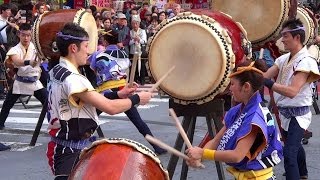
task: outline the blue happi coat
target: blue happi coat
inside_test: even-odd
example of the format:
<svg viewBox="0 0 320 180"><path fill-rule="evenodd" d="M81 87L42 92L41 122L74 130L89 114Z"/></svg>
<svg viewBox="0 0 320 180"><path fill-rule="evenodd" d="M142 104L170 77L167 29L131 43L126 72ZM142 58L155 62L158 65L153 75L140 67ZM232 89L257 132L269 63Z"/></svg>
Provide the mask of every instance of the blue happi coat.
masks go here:
<svg viewBox="0 0 320 180"><path fill-rule="evenodd" d="M239 170L259 170L264 169L275 166L277 164L283 159L282 144L281 146L280 138L275 125L275 121L268 109L262 101L260 94L257 91L251 98L245 106L242 103L230 109L226 115L225 120L226 131L221 139L217 150L232 150L236 148L237 142L243 138L250 133L252 129L252 125L258 126L261 130L263 134L258 135L253 145L250 150L246 156L241 162L237 163L226 163L229 165Z"/></svg>
<svg viewBox="0 0 320 180"><path fill-rule="evenodd" d="M105 82L112 80L119 80L127 77L126 76L125 70L130 66L130 61L127 54L122 50L117 47L117 45L110 45L108 46L107 46L105 51L101 52L97 52L91 55L89 59L90 63L90 67L96 72L96 77L97 77L96 81L98 86Z"/></svg>

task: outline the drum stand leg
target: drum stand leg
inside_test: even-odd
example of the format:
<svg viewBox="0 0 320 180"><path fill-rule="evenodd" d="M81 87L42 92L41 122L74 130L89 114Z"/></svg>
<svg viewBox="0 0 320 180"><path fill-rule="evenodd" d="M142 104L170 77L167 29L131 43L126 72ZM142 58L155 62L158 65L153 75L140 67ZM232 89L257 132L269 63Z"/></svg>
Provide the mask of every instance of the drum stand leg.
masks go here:
<svg viewBox="0 0 320 180"><path fill-rule="evenodd" d="M206 117L206 120L210 137L213 138L214 136L213 128L215 128L218 132L223 126L221 121L223 114L223 102L219 101L211 102L206 105L192 106L188 107L188 106L184 109L183 105L176 105L169 102L170 108L173 108L178 116L185 113L186 115L183 116L182 126L185 131L191 143L193 142L195 128L196 122L198 116L202 116ZM167 170L168 170L170 179L172 179L174 174L177 163L179 158L175 155L171 155L168 165ZM220 180L224 180L225 178L223 168L221 162L215 162L219 179ZM174 148L181 152L184 142L179 132L174 146ZM185 160L183 160L182 165L180 180L183 180L187 179L188 167L186 164ZM219 113L211 112L210 113L207 111L212 111L212 109L220 109L216 111ZM214 122L214 127L213 126L212 122ZM177 106L175 108L171 106ZM220 106L218 108L215 106ZM205 111L206 113L202 112ZM215 107L217 108L211 108ZM187 147L184 148L187 149ZM221 106L222 103L222 108Z"/></svg>
<svg viewBox="0 0 320 180"><path fill-rule="evenodd" d="M172 179L177 163L179 158L177 156L171 155L167 169L168 169L170 179ZM186 116L183 118L182 125L183 129L187 132L187 131L189 128L191 121L191 116ZM175 144L174 148L178 150L179 151L181 151L183 143L183 141L182 136L178 133Z"/></svg>
<svg viewBox="0 0 320 180"><path fill-rule="evenodd" d="M191 145L193 141L195 127L196 123L196 117L191 117L191 121L187 132L188 140L189 138ZM187 179L188 167L184 159L183 161L181 173L180 179L183 180L183 179ZM187 146L185 146L185 151L187 148Z"/></svg>
<svg viewBox="0 0 320 180"><path fill-rule="evenodd" d="M46 100L42 108L42 110L38 119L38 121L35 129L30 143L29 146L35 146L37 140L42 126L46 113L48 108L47 109L48 105L47 100Z"/></svg>

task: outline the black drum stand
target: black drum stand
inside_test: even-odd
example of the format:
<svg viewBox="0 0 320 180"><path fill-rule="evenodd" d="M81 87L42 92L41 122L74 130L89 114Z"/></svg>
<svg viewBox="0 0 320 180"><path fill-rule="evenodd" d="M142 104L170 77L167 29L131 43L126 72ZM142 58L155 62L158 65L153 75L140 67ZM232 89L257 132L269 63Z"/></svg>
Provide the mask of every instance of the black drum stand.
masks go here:
<svg viewBox="0 0 320 180"><path fill-rule="evenodd" d="M224 113L224 99L215 99L211 101L201 105L195 104L183 105L173 102L173 99L169 99L169 108L173 108L178 117L183 116L182 126L186 133L191 143L193 142L195 128L197 117L205 117L207 122L208 130L210 138L213 138L215 134L212 128L215 128L215 132L217 132L223 127L222 120ZM169 173L170 179L172 179L179 157L175 156L176 155L171 155L167 168ZM224 180L225 178L222 163L217 161L215 162L219 180ZM184 142L179 132L174 146L174 148L181 152ZM185 161L183 161L180 179L183 180L187 179L188 167Z"/></svg>

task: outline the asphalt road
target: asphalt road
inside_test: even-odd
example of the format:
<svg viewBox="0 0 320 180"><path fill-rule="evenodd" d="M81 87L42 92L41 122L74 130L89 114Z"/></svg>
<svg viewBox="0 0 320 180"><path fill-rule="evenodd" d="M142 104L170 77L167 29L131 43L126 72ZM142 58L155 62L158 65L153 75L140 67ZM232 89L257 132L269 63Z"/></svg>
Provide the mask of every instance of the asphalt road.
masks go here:
<svg viewBox="0 0 320 180"><path fill-rule="evenodd" d="M11 146L11 150L4 151L0 152L0 180L32 180L37 179L41 180L54 179L47 163L46 152L46 146L49 138L46 132L47 123L45 119L36 146L30 148L29 144L41 110L41 105L33 97L28 104L28 109L26 109L20 104L16 104L12 110L6 123L6 129L0 132L0 141ZM145 106L140 106L138 109L141 115L155 136L173 147L178 132L168 114L168 99L165 98L161 99L158 97L153 99L151 103ZM152 149L148 142L142 136L124 114L120 114L115 116L110 116L105 114L101 116L102 129L105 137L121 137L131 139L143 144ZM320 116L314 113L313 120L310 129L313 133L313 137L310 139L308 144L304 145L307 155L307 162L309 173L309 180L320 180L320 128ZM189 169L188 179L193 180L201 179L202 180L214 180L218 179L214 162L204 162L206 169ZM198 145L207 131L206 124L204 118L198 118L196 126L193 145ZM274 168L278 179L286 179L281 175L284 171L283 166L283 162ZM179 160L173 179L180 179L181 167L182 161ZM159 157L164 167L168 165L170 154L166 154ZM226 179L232 179L232 177L224 170ZM1 107L3 102L0 101Z"/></svg>

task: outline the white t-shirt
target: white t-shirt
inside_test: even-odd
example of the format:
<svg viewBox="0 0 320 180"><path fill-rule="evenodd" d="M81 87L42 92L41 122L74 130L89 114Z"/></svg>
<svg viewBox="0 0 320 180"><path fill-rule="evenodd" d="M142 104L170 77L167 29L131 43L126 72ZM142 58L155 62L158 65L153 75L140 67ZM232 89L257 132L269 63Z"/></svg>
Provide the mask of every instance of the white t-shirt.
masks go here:
<svg viewBox="0 0 320 180"><path fill-rule="evenodd" d="M7 27L6 27L0 32L0 33L2 37L4 43L7 43L7 35L6 31ZM0 15L0 29L1 29L5 26L6 26L7 23L7 20L5 19Z"/></svg>

